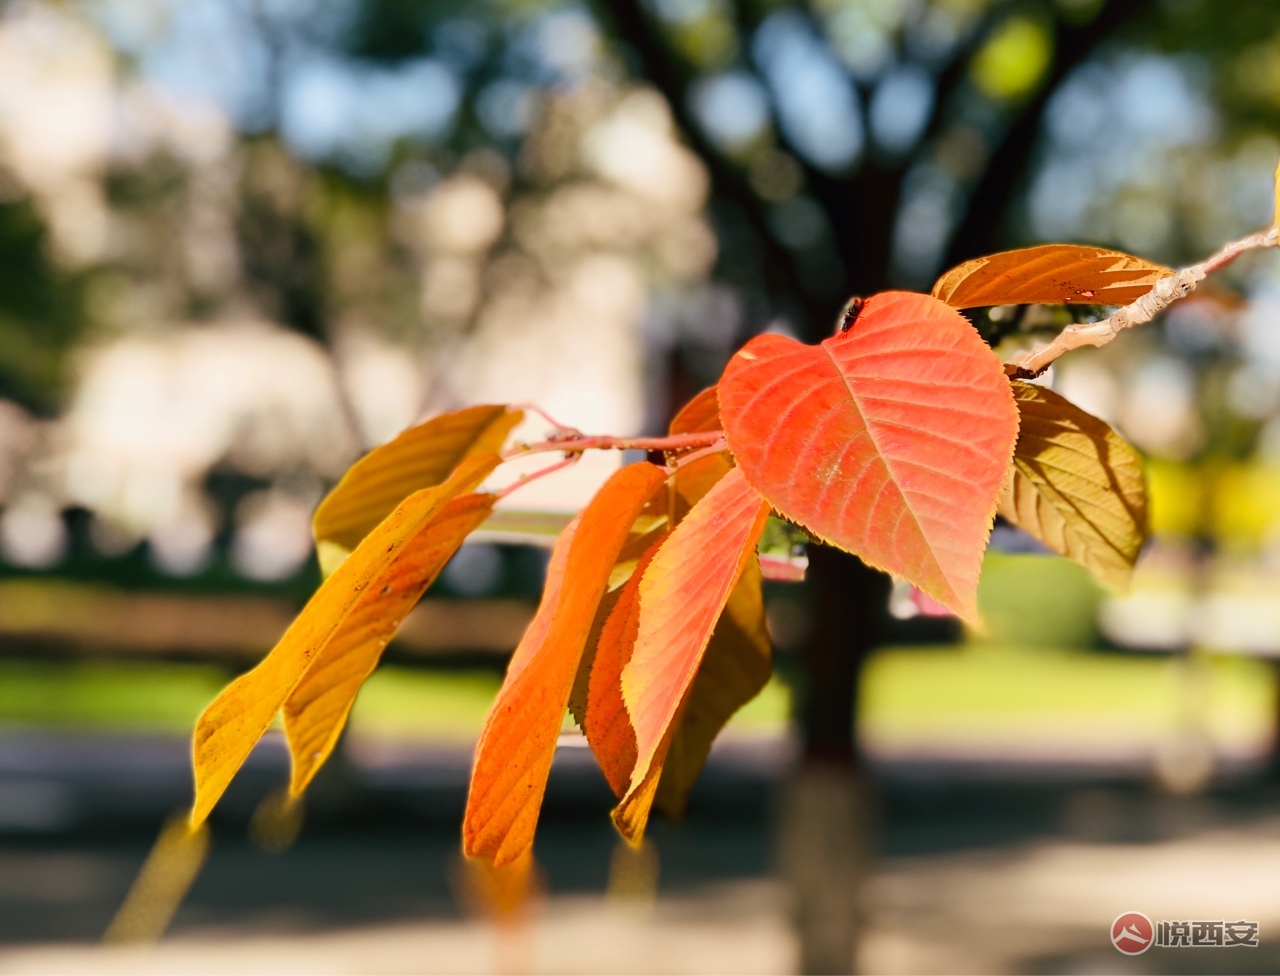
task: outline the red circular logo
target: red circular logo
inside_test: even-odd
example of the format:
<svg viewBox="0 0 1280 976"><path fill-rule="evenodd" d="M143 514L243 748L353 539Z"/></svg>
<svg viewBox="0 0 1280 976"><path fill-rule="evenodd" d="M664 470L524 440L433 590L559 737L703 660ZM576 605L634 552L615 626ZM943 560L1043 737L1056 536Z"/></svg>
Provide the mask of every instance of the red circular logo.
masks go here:
<svg viewBox="0 0 1280 976"><path fill-rule="evenodd" d="M1138 955L1148 950L1154 942L1154 925L1145 914L1138 912L1128 912L1117 917L1111 926L1111 940L1116 949L1125 955Z"/></svg>

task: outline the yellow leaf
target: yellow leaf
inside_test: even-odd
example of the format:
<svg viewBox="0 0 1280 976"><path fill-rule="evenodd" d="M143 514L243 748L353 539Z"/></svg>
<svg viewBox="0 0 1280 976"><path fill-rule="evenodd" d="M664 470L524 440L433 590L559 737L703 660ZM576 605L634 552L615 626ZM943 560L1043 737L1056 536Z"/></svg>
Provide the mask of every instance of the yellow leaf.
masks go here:
<svg viewBox="0 0 1280 976"><path fill-rule="evenodd" d="M1278 163L1275 175L1275 189L1274 198L1275 206L1273 220L1273 226L1280 226L1280 163Z"/></svg>
<svg viewBox="0 0 1280 976"><path fill-rule="evenodd" d="M1137 452L1104 423L1051 391L1028 383L1012 383L1021 416L1020 432L1012 464L1012 473L999 501L1000 514L1056 551L1088 568L1102 583L1118 589L1126 586L1147 533L1147 500L1142 461Z"/></svg>
<svg viewBox="0 0 1280 976"><path fill-rule="evenodd" d="M441 415L404 431L393 440L374 449L355 463L316 509L312 524L322 571L328 576L366 534L412 492L441 484L465 457L498 452L513 427L523 418L523 412L500 405L481 405Z"/></svg>
<svg viewBox="0 0 1280 976"><path fill-rule="evenodd" d="M301 794L335 747L360 688L372 672L396 630L468 535L488 517L498 496L488 494L468 494L446 503L404 548L314 658L309 669L284 704L284 728L293 764L290 793Z"/></svg>
<svg viewBox="0 0 1280 976"><path fill-rule="evenodd" d="M254 669L232 682L201 715L196 726L193 749L196 795L191 814L193 827L204 821L273 718L350 615L367 598L376 598L400 556L452 497L474 490L500 462L496 453L466 459L443 484L413 492L379 524L321 586L267 657Z"/></svg>
<svg viewBox="0 0 1280 976"><path fill-rule="evenodd" d="M1170 269L1121 252L1096 247L1062 244L1050 244L999 253L965 262L942 275L932 288L932 295L955 308L963 308L1009 304L1033 304L1080 303L1125 305L1142 296L1159 280L1175 273Z"/></svg>

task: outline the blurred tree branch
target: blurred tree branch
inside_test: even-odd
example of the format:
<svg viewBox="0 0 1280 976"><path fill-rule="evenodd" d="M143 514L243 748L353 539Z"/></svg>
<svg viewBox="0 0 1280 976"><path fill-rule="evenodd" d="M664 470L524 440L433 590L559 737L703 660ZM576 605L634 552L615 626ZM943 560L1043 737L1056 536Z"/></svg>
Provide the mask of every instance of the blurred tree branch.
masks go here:
<svg viewBox="0 0 1280 976"><path fill-rule="evenodd" d="M952 234L942 267L951 267L969 258L998 250L1005 220L1024 185L1027 172L1038 146L1038 137L1048 105L1064 80L1107 40L1129 23L1137 20L1154 5L1150 0L1108 0L1096 16L1080 24L1061 24L1057 30L1054 56L1048 73L1033 96L1019 108L1016 119L1005 131L999 145L969 195L965 215Z"/></svg>

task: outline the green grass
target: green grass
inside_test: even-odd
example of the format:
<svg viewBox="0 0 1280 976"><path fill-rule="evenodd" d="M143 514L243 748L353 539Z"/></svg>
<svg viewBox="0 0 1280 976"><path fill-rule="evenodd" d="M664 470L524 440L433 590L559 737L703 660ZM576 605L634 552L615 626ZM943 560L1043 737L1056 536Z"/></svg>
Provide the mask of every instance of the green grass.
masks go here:
<svg viewBox="0 0 1280 976"><path fill-rule="evenodd" d="M1267 734L1275 691L1272 670L1263 662L1243 658L1197 656L1187 661L1167 657L1108 656L1081 651L974 644L960 647L886 649L869 662L864 688L863 729L881 741L938 740L957 733L1005 737L1033 734L1069 737L1104 734L1141 739L1164 735L1192 720L1213 738L1223 744L1244 745Z"/></svg>
<svg viewBox="0 0 1280 976"><path fill-rule="evenodd" d="M198 715L227 681L227 673L216 667L185 663L28 661L0 660L0 723L8 725L32 725L60 727L189 733Z"/></svg>

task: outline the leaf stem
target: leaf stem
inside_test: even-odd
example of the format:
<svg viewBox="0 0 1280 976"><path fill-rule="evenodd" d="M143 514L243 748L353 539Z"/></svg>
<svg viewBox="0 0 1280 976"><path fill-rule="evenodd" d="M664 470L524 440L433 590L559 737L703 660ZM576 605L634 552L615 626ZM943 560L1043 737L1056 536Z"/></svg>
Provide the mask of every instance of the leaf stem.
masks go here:
<svg viewBox="0 0 1280 976"><path fill-rule="evenodd" d="M1068 326L1051 342L1035 351L1020 353L1004 364L1006 374L1014 378L1031 379L1039 376L1058 358L1066 352L1085 346L1101 346L1111 342L1122 330L1149 322L1175 302L1189 295L1208 275L1230 263L1241 254L1254 249L1276 246L1280 241L1280 228L1272 227L1227 244L1207 259L1159 280L1149 291L1130 304L1118 309L1106 318L1094 323L1079 323Z"/></svg>
<svg viewBox="0 0 1280 976"><path fill-rule="evenodd" d="M516 481L496 493L499 499L505 498L518 489L532 482L562 469L573 466L581 459L582 455L579 453L568 454L560 461L526 475L521 475Z"/></svg>

